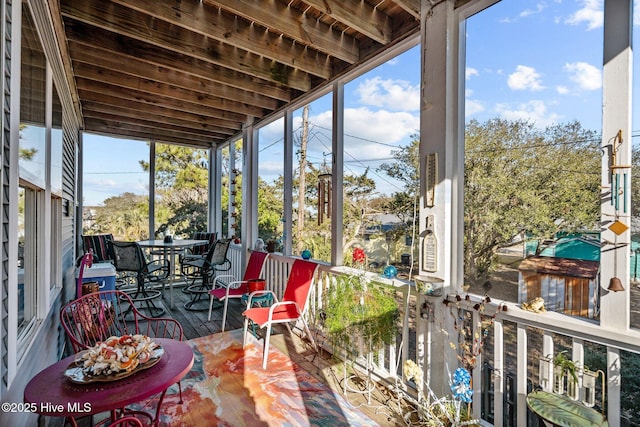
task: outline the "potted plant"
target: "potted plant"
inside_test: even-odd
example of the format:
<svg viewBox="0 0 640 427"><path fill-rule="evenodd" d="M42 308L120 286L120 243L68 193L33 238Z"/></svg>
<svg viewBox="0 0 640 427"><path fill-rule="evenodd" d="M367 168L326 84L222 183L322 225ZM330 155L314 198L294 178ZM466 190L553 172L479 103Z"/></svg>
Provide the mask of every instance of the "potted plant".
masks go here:
<svg viewBox="0 0 640 427"><path fill-rule="evenodd" d="M277 242L275 239L269 239L268 241L267 239L266 246L267 252L272 253L276 252Z"/></svg>
<svg viewBox="0 0 640 427"><path fill-rule="evenodd" d="M553 362L554 366L554 392L558 394L563 394L566 392L568 396L577 401L579 394L578 369L576 363L565 355L566 351L562 351L555 355Z"/></svg>
<svg viewBox="0 0 640 427"><path fill-rule="evenodd" d="M382 284L372 282L367 278L363 268L366 258L362 249L355 249L354 254L354 264L361 266L357 274L353 274L336 276L332 286L325 295L324 308L325 326L334 351L340 349L352 355L360 352L360 344L367 347L367 351L374 351L381 348L385 344L389 344L395 341L397 330L396 322L398 314L398 308L393 291Z"/></svg>

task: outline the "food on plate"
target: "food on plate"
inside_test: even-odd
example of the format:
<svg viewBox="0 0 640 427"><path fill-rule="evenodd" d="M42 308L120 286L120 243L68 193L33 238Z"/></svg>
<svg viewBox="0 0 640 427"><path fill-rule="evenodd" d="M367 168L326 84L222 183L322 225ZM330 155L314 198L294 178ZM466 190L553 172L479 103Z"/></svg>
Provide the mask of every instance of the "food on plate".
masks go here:
<svg viewBox="0 0 640 427"><path fill-rule="evenodd" d="M149 337L141 334L134 335L112 336L88 349L79 356L77 363L82 366L83 371L86 375L95 376L106 376L125 372L129 372L137 368L141 364L148 362L152 356L154 349L158 346Z"/></svg>

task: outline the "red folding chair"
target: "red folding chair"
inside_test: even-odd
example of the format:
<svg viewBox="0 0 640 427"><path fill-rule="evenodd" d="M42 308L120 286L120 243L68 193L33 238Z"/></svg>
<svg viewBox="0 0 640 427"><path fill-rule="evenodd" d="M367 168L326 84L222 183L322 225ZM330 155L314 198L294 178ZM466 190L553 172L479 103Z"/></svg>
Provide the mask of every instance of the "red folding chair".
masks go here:
<svg viewBox="0 0 640 427"><path fill-rule="evenodd" d="M263 369L266 369L271 331L273 324L285 323L291 334L290 322L302 321L305 331L313 346L317 350L315 342L311 334L307 323L304 317L310 292L318 265L312 262L303 260L295 260L288 278L282 301L278 301L276 296L271 290L257 291L249 295L248 308L243 314L245 318L243 347L246 346L249 321L261 328L266 327L263 355ZM252 297L271 293L275 302L269 307L252 307Z"/></svg>
<svg viewBox="0 0 640 427"><path fill-rule="evenodd" d="M210 322L214 300L215 299L224 303L222 327L223 332L225 329L227 312L228 310L228 302L230 298L241 299L248 291L248 280L261 278L264 268L265 262L268 256L266 252L253 251L249 258L245 272L242 280L237 280L235 276L231 275L222 275L216 276L216 285L221 286L210 290L210 302L208 318ZM225 281L233 280L229 282Z"/></svg>

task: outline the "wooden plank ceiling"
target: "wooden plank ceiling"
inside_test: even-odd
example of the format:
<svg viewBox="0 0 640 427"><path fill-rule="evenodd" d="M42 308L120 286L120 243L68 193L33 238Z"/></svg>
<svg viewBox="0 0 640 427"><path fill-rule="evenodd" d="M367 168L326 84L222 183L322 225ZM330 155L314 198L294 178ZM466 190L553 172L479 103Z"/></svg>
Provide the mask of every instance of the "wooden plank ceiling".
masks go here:
<svg viewBox="0 0 640 427"><path fill-rule="evenodd" d="M67 72L74 85L85 129L89 132L204 147L222 143L241 132L243 126L257 121L311 91L327 84L340 75L419 31L419 0L67 0L60 0L58 26L64 33L63 58L67 59Z"/></svg>

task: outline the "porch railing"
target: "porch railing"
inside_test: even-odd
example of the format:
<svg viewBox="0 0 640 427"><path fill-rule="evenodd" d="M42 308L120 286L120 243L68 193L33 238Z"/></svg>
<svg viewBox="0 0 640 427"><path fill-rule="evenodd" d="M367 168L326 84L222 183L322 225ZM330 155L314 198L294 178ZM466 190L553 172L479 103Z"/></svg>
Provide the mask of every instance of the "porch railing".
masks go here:
<svg viewBox="0 0 640 427"><path fill-rule="evenodd" d="M605 406L611 427L624 425L628 415L621 411L621 389L622 351L640 359L640 330L620 331L604 330L594 321L575 318L558 313L548 312L542 315L521 310L517 305L492 301L486 303L481 297L458 298L454 295L445 295L445 305L442 298L428 297L418 293L413 285L402 281L375 278L394 289L399 306L398 333L396 343L382 350L373 358L375 377L387 385L400 383L411 392L413 383L402 383L402 365L408 358L424 368L425 380L442 376L442 372L430 372L431 351L457 351L449 348L450 342L431 342L431 333L440 328L446 330L451 337L461 326L456 319L468 318L469 337L482 337L485 347L475 355L472 373L474 393L473 412L474 417L483 419L487 425L527 425L527 419L531 420L525 400L528 392L539 384L538 371L539 357L568 349L568 355L582 367L585 363L585 354L597 353L605 360L606 378L606 401L597 403ZM264 274L269 289L281 297L294 258L273 254L267 261ZM343 267L334 267L320 263L318 274L309 309L309 316L312 326L322 305L322 296L331 282L330 277L354 271ZM240 258L240 247L233 246L230 251L234 271ZM424 313L424 303L435 307L436 325L432 313ZM317 334L321 328L315 328Z"/></svg>

